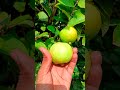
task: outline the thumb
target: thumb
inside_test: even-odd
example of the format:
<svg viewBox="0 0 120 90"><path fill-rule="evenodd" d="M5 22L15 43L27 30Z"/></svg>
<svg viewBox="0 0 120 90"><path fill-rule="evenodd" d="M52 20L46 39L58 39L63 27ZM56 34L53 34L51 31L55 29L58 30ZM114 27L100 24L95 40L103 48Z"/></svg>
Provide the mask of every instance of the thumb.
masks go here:
<svg viewBox="0 0 120 90"><path fill-rule="evenodd" d="M86 81L87 86L86 86L87 88L89 84L91 87L99 88L102 78L102 67L101 69L102 58L101 53L98 51L94 51L93 53L92 51L91 57L92 61L92 65L89 73L88 79ZM92 89L87 89L90 90Z"/></svg>
<svg viewBox="0 0 120 90"><path fill-rule="evenodd" d="M44 81L44 78L46 75L50 70L50 68L52 64L52 59L50 54L47 49L46 49L42 47L38 49L42 52L43 56L43 59L42 64L38 72L37 79L37 84L40 84L43 79Z"/></svg>
<svg viewBox="0 0 120 90"><path fill-rule="evenodd" d="M50 68L52 63L52 59L50 54L48 50L42 47L38 49L42 52L43 56L43 59L42 64L40 69L46 71L44 72L48 72L48 71Z"/></svg>

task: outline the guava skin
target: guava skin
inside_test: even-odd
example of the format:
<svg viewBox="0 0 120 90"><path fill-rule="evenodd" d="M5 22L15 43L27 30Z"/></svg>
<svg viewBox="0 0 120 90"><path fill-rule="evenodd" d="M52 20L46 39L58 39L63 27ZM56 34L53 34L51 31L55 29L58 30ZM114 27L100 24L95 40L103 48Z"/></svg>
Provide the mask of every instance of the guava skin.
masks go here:
<svg viewBox="0 0 120 90"><path fill-rule="evenodd" d="M77 30L73 27L66 27L61 30L59 35L61 40L64 42L68 42L67 43L71 42L72 43L76 41L77 37Z"/></svg>
<svg viewBox="0 0 120 90"><path fill-rule="evenodd" d="M55 64L62 64L67 63L71 60L73 53L72 47L67 43L62 42L58 42L54 44L53 44L50 49L50 53L52 57L52 62Z"/></svg>
<svg viewBox="0 0 120 90"><path fill-rule="evenodd" d="M94 4L90 3L86 3L85 14L86 17L85 22L85 30L84 31L88 39L92 39L93 38L97 35L100 30L102 23L100 11L98 9Z"/></svg>

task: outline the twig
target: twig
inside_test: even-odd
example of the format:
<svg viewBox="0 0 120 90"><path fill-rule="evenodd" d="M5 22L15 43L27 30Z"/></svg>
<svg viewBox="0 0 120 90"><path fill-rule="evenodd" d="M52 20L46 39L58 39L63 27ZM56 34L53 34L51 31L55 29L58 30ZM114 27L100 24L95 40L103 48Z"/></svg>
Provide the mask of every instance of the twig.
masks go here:
<svg viewBox="0 0 120 90"><path fill-rule="evenodd" d="M54 15L55 15L57 8L54 6L57 4L57 0L55 0L55 1L52 12L53 12L50 17L48 22L49 24L52 23Z"/></svg>
<svg viewBox="0 0 120 90"><path fill-rule="evenodd" d="M76 2L72 11L71 15L69 16L72 16L76 7L77 3L78 5L78 0L76 0Z"/></svg>
<svg viewBox="0 0 120 90"><path fill-rule="evenodd" d="M41 11L36 7L34 8L38 11Z"/></svg>

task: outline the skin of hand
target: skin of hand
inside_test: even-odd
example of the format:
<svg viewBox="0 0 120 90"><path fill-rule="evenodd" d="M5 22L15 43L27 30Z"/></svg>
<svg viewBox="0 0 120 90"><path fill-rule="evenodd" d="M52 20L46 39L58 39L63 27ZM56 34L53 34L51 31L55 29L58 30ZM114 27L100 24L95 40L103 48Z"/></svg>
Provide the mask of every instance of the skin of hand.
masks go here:
<svg viewBox="0 0 120 90"><path fill-rule="evenodd" d="M17 64L19 68L20 72L19 78L16 88L16 90L35 90L34 77L34 60L29 56L25 53L18 49L14 49L16 50L12 50L12 53L11 51L10 55Z"/></svg>
<svg viewBox="0 0 120 90"><path fill-rule="evenodd" d="M40 70L39 69L36 85L36 90L69 90L72 78L72 74L77 61L78 56L77 55L77 48L74 48L73 51L74 52L73 55L72 60L67 64L63 66L56 65L52 64L52 59L50 53L44 48L40 48L40 50L43 54L43 61ZM18 82L16 89L17 90L35 90L34 86L34 60L32 58L21 51L17 49L14 50L10 53L12 54L10 54L13 59L17 63L20 70L20 74ZM95 52L92 52L91 57L92 61L92 65L89 74L88 79L86 81L86 90L99 90L99 86L102 78L102 71L101 67L102 59L101 53L97 51L93 51Z"/></svg>
<svg viewBox="0 0 120 90"><path fill-rule="evenodd" d="M102 78L102 70L101 66L102 62L102 56L100 52L98 51L93 51L91 55L91 64L92 64L90 69L88 78L87 78L86 82L85 86L86 84L86 90L99 90L99 88Z"/></svg>
<svg viewBox="0 0 120 90"><path fill-rule="evenodd" d="M70 90L70 86L72 78L72 74L74 70L74 68L77 62L78 57L77 53L77 51L78 53L77 48L73 48L73 54L72 58L70 62L61 66L62 65L56 65L52 63L52 59L50 54L49 51L44 48L40 48L40 52L41 51L43 55L43 59L42 64L38 72L38 74L36 84L36 90Z"/></svg>

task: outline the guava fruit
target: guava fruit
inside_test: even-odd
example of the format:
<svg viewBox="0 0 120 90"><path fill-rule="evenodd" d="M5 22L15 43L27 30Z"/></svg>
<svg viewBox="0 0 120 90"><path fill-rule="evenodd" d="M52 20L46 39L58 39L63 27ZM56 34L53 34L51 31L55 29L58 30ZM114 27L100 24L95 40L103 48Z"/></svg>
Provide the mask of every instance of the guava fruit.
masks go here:
<svg viewBox="0 0 120 90"><path fill-rule="evenodd" d="M76 41L77 37L77 30L73 27L66 27L61 30L59 35L61 40L64 42L68 42L67 43L71 42L72 43Z"/></svg>
<svg viewBox="0 0 120 90"><path fill-rule="evenodd" d="M85 18L86 16L85 24L85 28L84 33L85 31L86 36L89 40L95 37L98 33L100 31L101 25L102 24L100 11L98 9L94 4L90 3L86 3L85 12Z"/></svg>
<svg viewBox="0 0 120 90"><path fill-rule="evenodd" d="M62 64L67 63L71 60L73 52L72 47L67 43L62 42L58 42L56 43L55 43L51 46L50 51L50 53L52 57L52 62L55 64Z"/></svg>

